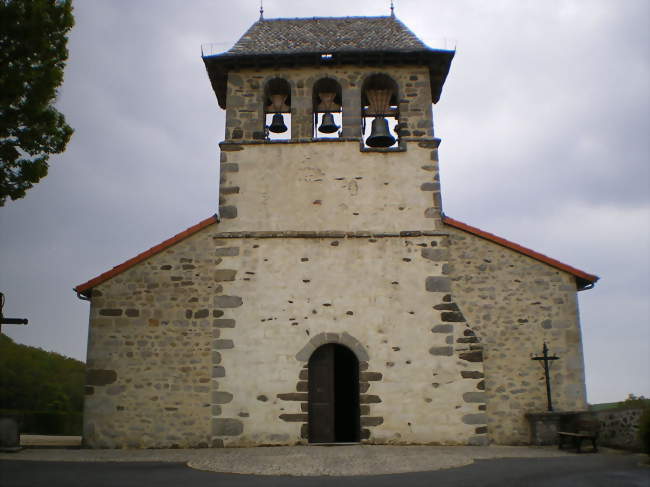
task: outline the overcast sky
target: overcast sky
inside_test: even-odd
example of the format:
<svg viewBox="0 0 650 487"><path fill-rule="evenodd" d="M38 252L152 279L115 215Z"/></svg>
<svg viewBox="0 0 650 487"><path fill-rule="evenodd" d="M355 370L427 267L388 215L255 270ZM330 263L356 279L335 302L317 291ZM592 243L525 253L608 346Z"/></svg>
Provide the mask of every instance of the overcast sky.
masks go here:
<svg viewBox="0 0 650 487"><path fill-rule="evenodd" d="M579 293L589 402L622 401L630 392L650 397L649 250L649 169L650 3L646 0L523 1L396 0L396 15L423 40L436 48L445 39L454 39L457 50L440 102L434 108L436 135L441 138L440 161L445 214L602 277L594 289ZM70 56L58 105L76 131L65 154L51 158L50 174L24 198L0 208L0 290L6 294L5 316L29 318L29 326L4 325L3 332L20 342L85 360L89 304L76 298L72 288L216 212L218 172L218 142L224 138L224 113L218 106L201 59L201 44L214 43L217 51L227 50L258 17L259 1L109 1L75 2L76 25L69 38ZM389 14L389 0L346 1L336 0L264 0L265 17L368 16Z"/></svg>

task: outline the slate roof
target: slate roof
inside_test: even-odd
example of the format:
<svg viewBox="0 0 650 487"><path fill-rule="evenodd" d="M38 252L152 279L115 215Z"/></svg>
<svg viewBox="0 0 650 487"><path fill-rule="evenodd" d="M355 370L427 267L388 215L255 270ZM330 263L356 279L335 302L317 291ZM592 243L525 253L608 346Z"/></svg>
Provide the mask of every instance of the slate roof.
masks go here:
<svg viewBox="0 0 650 487"><path fill-rule="evenodd" d="M254 23L227 54L250 55L304 53L321 53L371 51L414 51L429 50L403 23L394 17L333 17L331 18L305 18L260 20Z"/></svg>
<svg viewBox="0 0 650 487"><path fill-rule="evenodd" d="M525 247L446 216L443 216L443 223L475 235L525 255L563 271L573 275L576 279L577 290L590 289L600 277L585 272ZM75 287L74 290L80 298L82 296L89 297L93 288L153 256L209 226L218 223L216 215L206 219L178 234L145 251L86 282Z"/></svg>
<svg viewBox="0 0 650 487"><path fill-rule="evenodd" d="M343 65L385 66L396 65L416 65L429 67L432 102L437 103L451 64L455 51L429 48L421 41L396 17L342 17L278 19L261 19L254 23L230 50L223 53L202 56L220 107L226 109L227 84L228 72L248 68L253 69L302 66ZM323 59L322 54L333 54Z"/></svg>

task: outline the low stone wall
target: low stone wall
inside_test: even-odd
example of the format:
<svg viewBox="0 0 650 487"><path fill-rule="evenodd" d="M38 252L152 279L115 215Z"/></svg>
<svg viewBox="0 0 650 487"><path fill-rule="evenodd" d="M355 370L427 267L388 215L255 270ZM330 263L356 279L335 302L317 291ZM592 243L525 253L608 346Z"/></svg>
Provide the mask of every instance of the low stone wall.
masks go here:
<svg viewBox="0 0 650 487"><path fill-rule="evenodd" d="M640 418L643 412L641 408L634 409L630 408L609 410L595 412L591 411L549 412L531 413L526 414L530 430L530 443L534 445L552 445L557 443L557 431L573 431L573 422L590 417L595 417L600 423L600 430L598 440L598 444L603 446L635 451L639 451L643 449L639 435Z"/></svg>
<svg viewBox="0 0 650 487"><path fill-rule="evenodd" d="M640 419L643 409L640 408L636 409L622 409L599 411L595 414L601 425L601 429L599 437L599 443L604 446L629 450L642 450L641 441L639 435L639 429Z"/></svg>
<svg viewBox="0 0 650 487"><path fill-rule="evenodd" d="M576 430L575 422L595 418L594 412L585 411L559 411L549 412L535 412L527 413L525 416L528 421L530 433L530 444L538 446L547 445L554 445L558 443L558 437L557 433L561 431L571 432Z"/></svg>

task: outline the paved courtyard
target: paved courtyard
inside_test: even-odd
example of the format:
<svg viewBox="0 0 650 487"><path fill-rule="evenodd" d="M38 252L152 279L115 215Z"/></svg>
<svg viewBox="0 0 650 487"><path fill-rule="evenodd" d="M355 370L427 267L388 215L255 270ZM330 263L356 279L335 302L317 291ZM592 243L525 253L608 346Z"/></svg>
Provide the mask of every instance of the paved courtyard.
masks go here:
<svg viewBox="0 0 650 487"><path fill-rule="evenodd" d="M303 487L321 486L352 487L393 487L398 486L421 487L504 487L648 487L650 483L650 468L639 466L643 456L610 452L577 455L524 448L482 448L483 453L464 447L399 447L404 452L397 452L392 448L310 447L284 451L280 448L258 449L186 451L89 451L31 450L12 455L0 455L0 486L5 487L137 487L152 485L159 487L215 487L270 486ZM264 471L266 475L223 473L189 468L186 463L191 456L189 463L213 470L223 468L226 472L242 469L245 461L251 462L246 470ZM414 468L427 467L426 471L406 472L405 464ZM270 475L279 472L298 471L299 475ZM369 467L381 464L380 458L384 464L376 471L368 472ZM391 467L404 473L385 473ZM425 462L425 452L433 456ZM452 465L465 461L463 466Z"/></svg>
<svg viewBox="0 0 650 487"><path fill-rule="evenodd" d="M172 462L186 464L193 469L215 472L260 475L322 476L342 476L376 475L439 470L468 465L479 459L510 458L560 458L575 455L554 447L468 446L404 446L350 445L346 446L311 446L199 449L102 450L84 449L26 449L18 453L0 454L0 460L15 460L61 462Z"/></svg>

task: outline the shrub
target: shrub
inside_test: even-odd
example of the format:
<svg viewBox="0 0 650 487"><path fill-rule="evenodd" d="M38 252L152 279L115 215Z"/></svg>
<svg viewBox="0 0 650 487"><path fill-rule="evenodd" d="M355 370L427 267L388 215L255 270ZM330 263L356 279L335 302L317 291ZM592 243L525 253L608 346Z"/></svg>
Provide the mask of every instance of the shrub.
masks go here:
<svg viewBox="0 0 650 487"><path fill-rule="evenodd" d="M627 399L616 404L616 408L630 409L643 408L650 407L650 399L644 397L643 395L637 396L633 394L629 394Z"/></svg>
<svg viewBox="0 0 650 487"><path fill-rule="evenodd" d="M0 416L12 417L18 421L20 434L62 435L81 435L83 414L79 412L39 411L0 410Z"/></svg>
<svg viewBox="0 0 650 487"><path fill-rule="evenodd" d="M645 408L640 418L639 425L639 433L642 446L645 452L650 456L650 408Z"/></svg>

